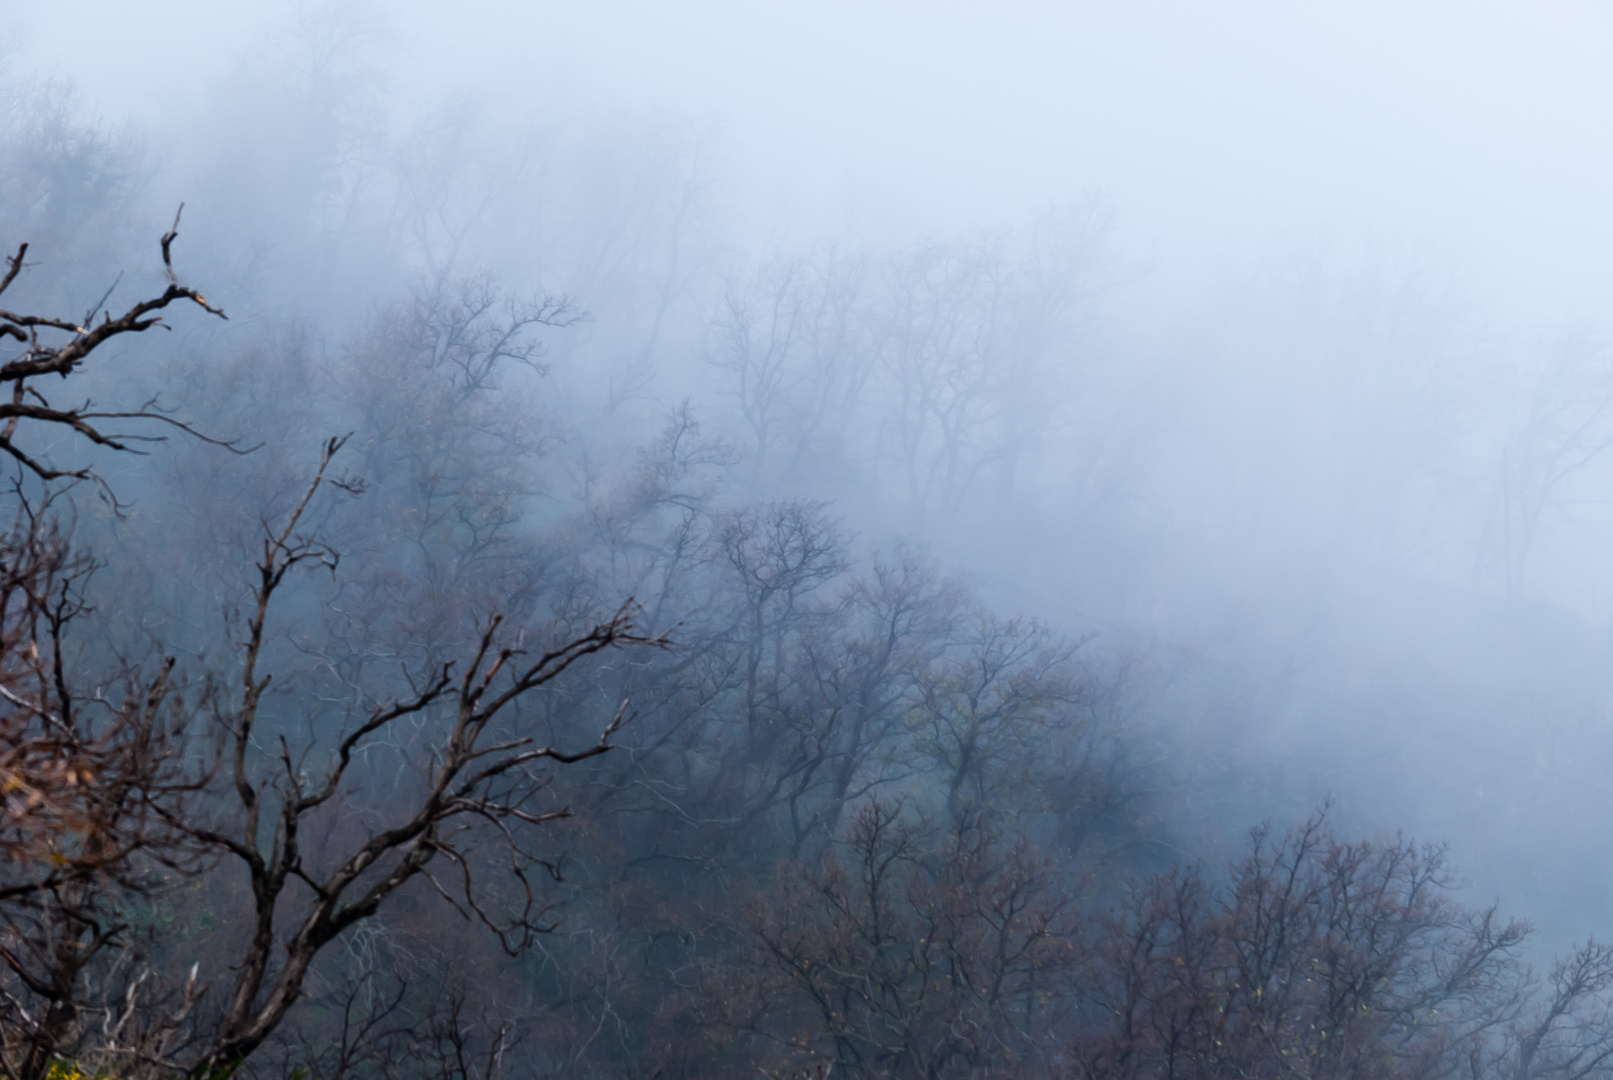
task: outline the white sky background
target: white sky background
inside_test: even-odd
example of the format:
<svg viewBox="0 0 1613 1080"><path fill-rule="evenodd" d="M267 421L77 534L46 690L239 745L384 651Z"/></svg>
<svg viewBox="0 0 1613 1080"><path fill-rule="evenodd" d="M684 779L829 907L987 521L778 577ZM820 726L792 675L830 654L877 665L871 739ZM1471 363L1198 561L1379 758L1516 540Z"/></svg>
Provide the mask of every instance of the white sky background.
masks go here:
<svg viewBox="0 0 1613 1080"><path fill-rule="evenodd" d="M386 64L393 94L426 101L463 90L513 97L546 114L614 107L721 117L744 172L830 203L849 187L911 210L922 224L941 232L1012 219L1035 205L1097 191L1112 201L1124 248L1186 262L1369 239L1461 268L1479 292L1510 315L1552 320L1568 315L1607 323L1613 266L1613 4L1584 2L1169 2L1153 0L1095 3L819 0L789 4L734 0L592 0L555 3L399 0L374 7L391 25ZM207 90L223 72L254 55L282 9L266 4L91 0L0 0L30 62L74 80L104 117L148 119Z"/></svg>

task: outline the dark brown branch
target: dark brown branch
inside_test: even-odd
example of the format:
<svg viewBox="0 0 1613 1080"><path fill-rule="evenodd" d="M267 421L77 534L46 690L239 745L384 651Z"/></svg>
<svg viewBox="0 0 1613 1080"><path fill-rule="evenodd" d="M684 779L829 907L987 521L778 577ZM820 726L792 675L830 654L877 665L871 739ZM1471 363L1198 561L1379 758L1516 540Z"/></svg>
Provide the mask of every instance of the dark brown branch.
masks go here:
<svg viewBox="0 0 1613 1080"><path fill-rule="evenodd" d="M91 442L121 452L134 452L131 442L147 441L147 437L107 435L89 421L104 419L160 420L207 442L241 452L233 443L204 436L188 425L150 410L150 404L134 412L92 412L87 409L51 409L40 397L38 406L24 404L25 393L35 393L24 385L27 379L53 374L65 379L74 373L91 353L114 337L165 325L160 314L175 302L188 301L221 318L227 317L196 290L180 284L172 263L172 244L178 234L178 213L172 228L161 237L160 246L167 285L161 295L137 302L117 317L102 311L116 286L117 280L80 321L0 309L0 339L11 338L23 346L21 354L0 365L0 383L14 383L11 403L0 408L0 420L4 420L0 448L41 480L94 478L90 468L61 469L40 461L14 443L19 420L67 427ZM15 255L8 257L5 275L0 280L0 293L4 293L22 271L28 244L22 244ZM42 339L41 333L63 332L69 339L57 345ZM97 325L93 319L102 312L102 321Z"/></svg>
<svg viewBox="0 0 1613 1080"><path fill-rule="evenodd" d="M0 294L4 293L14 281L22 269L24 258L29 246L28 242L22 242L15 256L7 256L7 270L3 278L0 278Z"/></svg>

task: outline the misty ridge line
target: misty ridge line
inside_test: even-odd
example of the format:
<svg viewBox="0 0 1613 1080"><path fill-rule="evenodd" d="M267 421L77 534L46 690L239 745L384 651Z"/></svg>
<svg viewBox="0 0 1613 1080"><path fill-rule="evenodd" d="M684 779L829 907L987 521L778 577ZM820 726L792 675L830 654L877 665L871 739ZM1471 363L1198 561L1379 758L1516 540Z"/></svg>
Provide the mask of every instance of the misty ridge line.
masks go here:
<svg viewBox="0 0 1613 1080"><path fill-rule="evenodd" d="M124 511L70 491L72 545L117 569L77 654L86 667L164 653L228 681L242 674L218 621L252 608L243 566L308 492L309 448L351 430L335 461L368 486L360 498L312 502L307 557L337 564L279 594L285 622L252 639L286 691L256 703L264 730L308 748L283 781L318 773L356 716L427 695L430 665L470 652L496 612L528 650L579 640L633 597L648 635L673 626L671 651L613 653L512 704L510 739L613 750L544 775L499 805L557 832L516 856L517 876L462 900L466 926L447 930L425 884L310 967L292 1019L245 1053L241 1026L209 1065L292 1075L433 1073L475 1043L484 1073L837 1069L879 1075L1164 1075L1160 1048L1099 1018L1177 1024L1170 1002L1217 994L1225 1020L1184 1025L1198 1068L1304 1058L1320 1073L1393 1043L1393 1074L1600 1075L1609 963L1593 943L1533 976L1523 960L1601 929L1607 883L1588 797L1604 787L1606 451L1613 443L1613 353L1596 327L1507 332L1443 278L1400 266L1291 260L1180 292L1115 249L1108 208L1089 199L987 233L755 244L702 131L567 128L517 139L467 105L390 121L339 48L274 86L236 88L160 172L131 135L88 121L68 90L19 77L7 84L0 224L37 259L6 295L21 311L86 311L119 270L118 298L162 282L146 235L171 187L187 189L186 276L233 316L228 327L193 320L76 374L96 402L156 400L199 431L264 447L241 461L180 439L141 463L90 453ZM206 874L138 910L142 936L81 1007L100 1027L144 964L177 1011L195 989L173 972L222 969L240 884ZM355 760L361 783L317 823L331 852L361 838L422 785L423 736L400 727ZM1272 1010L1249 997L1242 946L1269 915L1295 921L1297 940L1348 939L1329 992L1385 979L1394 990L1330 1015L1294 974L1322 957L1270 942ZM1491 909L1461 907L1443 850L1339 841L1311 809L1331 793L1342 833L1447 835L1479 894L1540 914L1540 945ZM1356 911L1396 941L1380 955L1342 930ZM84 1023L63 1062L112 1053ZM1284 1008L1340 1040L1279 1034ZM1284 839L1244 839L1259 820L1297 823ZM172 1031L211 1024L204 992ZM486 848L466 848L461 865L488 878ZM415 1049L369 1036L407 1027ZM1271 882L1304 882L1291 907Z"/></svg>

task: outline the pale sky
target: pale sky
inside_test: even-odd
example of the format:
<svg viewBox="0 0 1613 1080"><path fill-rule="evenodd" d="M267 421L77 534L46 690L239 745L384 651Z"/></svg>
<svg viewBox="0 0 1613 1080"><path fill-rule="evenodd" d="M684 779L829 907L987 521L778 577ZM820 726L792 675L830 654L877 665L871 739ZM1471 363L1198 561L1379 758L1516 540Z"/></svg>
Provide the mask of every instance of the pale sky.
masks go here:
<svg viewBox="0 0 1613 1080"><path fill-rule="evenodd" d="M543 113L614 106L720 118L751 172L826 192L850 183L893 193L940 229L1011 218L1041 203L1099 191L1114 203L1120 236L1136 251L1242 256L1287 246L1370 239L1465 267L1479 292L1510 314L1551 319L1568 314L1606 322L1613 288L1613 5L1552 0L1531 3L1429 2L1301 4L1274 2L974 3L823 0L810 4L693 0L679 4L616 0L556 4L466 0L450 5L404 0L372 6L390 26L385 63L394 95L428 100L458 90L507 96ZM78 81L93 107L109 118L146 116L206 88L257 51L283 8L262 4L10 0L27 62Z"/></svg>

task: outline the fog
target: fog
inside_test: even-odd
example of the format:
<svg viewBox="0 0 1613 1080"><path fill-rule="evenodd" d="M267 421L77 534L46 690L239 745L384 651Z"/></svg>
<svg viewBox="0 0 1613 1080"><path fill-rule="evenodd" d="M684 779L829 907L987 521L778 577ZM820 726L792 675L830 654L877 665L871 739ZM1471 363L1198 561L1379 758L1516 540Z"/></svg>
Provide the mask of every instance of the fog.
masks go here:
<svg viewBox="0 0 1613 1080"><path fill-rule="evenodd" d="M444 5L128 5L65 0L8 11L0 241L31 241L27 303L86 309L120 271L123 291L156 281L155 241L184 202L180 274L230 314L229 323L171 316L172 335L130 345L91 388L99 398L155 394L203 432L263 448L243 458L179 437L143 458L96 457L128 516L77 495L78 536L110 565L136 565L112 651L145 634L184 657L216 657L218 604L231 605L258 516L283 513L322 437L352 429L369 509L330 511L343 568L367 557L387 583L300 593L297 604L401 635L391 657L466 641L452 620L493 597L564 620L674 578L676 517L708 515L732 562L772 506L810 506L829 557L802 597L917 550L991 612L1040 619L1086 663L1127 794L1107 811L1101 875L1228 859L1263 820L1281 832L1324 803L1343 834L1448 842L1468 900L1533 922L1535 957L1613 932L1603 823L1613 788L1613 274L1611 9L1599 4L947 3ZM435 398L393 361L447 321L484 343L474 310L530 316L518 375L454 374ZM694 583L665 604L697 651L708 638ZM427 492L412 549L374 523L415 513L395 490ZM885 762L877 780L921 800L939 790ZM414 609L409 617L346 614L383 595ZM432 518L445 484L481 509ZM610 841L649 853L660 833Z"/></svg>
<svg viewBox="0 0 1613 1080"><path fill-rule="evenodd" d="M1352 5L1348 10L1300 11L1282 4L997 5L989 15L965 5L836 5L796 12L732 5L585 4L514 13L494 4L471 4L449 19L432 6L394 3L375 21L376 47L364 58L404 110L463 93L551 119L619 109L720 123L746 178L784 187L760 198L774 216L801 217L800 197L819 213L861 195L900 205L920 228L987 224L1081 191L1100 191L1120 209L1119 231L1130 249L1188 263L1375 237L1471 275L1486 299L1513 314L1594 316L1607 285L1601 196L1609 170L1608 151L1594 135L1609 88L1600 58L1610 16L1601 5ZM17 13L32 65L75 81L102 117L170 128L245 65L268 62L259 44L275 16L161 3L136 10L68 2Z"/></svg>

